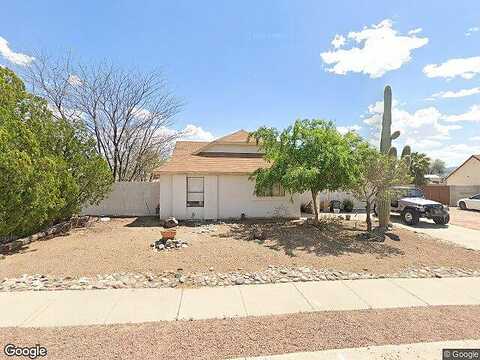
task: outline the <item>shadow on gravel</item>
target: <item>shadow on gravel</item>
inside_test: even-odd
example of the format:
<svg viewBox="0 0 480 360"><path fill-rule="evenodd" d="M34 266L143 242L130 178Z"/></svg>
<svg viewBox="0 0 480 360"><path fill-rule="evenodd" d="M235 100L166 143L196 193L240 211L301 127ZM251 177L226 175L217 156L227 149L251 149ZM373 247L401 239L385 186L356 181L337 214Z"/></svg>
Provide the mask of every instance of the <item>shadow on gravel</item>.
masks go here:
<svg viewBox="0 0 480 360"><path fill-rule="evenodd" d="M146 217L141 217L133 218L131 223L129 223L124 226L129 227L161 227L161 225L160 221L158 217L150 216L144 216Z"/></svg>
<svg viewBox="0 0 480 360"><path fill-rule="evenodd" d="M223 234L215 235L221 237L231 237L234 239L244 241L255 241L273 250L281 251L290 256L296 256L296 252L301 251L314 254L318 256L338 256L352 254L372 254L380 258L402 255L405 255L403 251L385 242L381 243L379 242L359 241L357 238L359 234L364 233L363 228L357 228L354 222L329 221L319 225L315 226L308 224L297 224L286 221L285 222L277 221L278 222L250 223L242 223L230 224L229 228L229 232ZM255 239L254 233L262 234L263 240ZM394 234L390 234L396 241L400 240L398 236Z"/></svg>

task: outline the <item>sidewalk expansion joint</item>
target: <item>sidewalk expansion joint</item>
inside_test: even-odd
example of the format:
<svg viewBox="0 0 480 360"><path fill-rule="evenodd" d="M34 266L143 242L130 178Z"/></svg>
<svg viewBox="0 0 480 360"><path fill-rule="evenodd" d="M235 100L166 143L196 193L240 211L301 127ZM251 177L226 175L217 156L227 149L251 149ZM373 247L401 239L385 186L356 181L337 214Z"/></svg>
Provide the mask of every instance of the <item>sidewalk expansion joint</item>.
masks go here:
<svg viewBox="0 0 480 360"><path fill-rule="evenodd" d="M180 294L180 298L178 307L176 316L176 320L179 320L179 316L182 303L183 299L183 296L184 290L182 287Z"/></svg>
<svg viewBox="0 0 480 360"><path fill-rule="evenodd" d="M310 301L296 285L295 283L292 283L293 286L297 291L304 299L310 307L312 311L315 311L315 307L313 305Z"/></svg>

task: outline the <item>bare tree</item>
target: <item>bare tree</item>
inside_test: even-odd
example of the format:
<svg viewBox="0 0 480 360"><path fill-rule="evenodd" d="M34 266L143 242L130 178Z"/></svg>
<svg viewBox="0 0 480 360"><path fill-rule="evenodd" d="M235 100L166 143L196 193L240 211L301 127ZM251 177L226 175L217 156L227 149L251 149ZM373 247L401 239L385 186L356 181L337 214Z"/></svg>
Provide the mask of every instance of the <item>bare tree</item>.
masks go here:
<svg viewBox="0 0 480 360"><path fill-rule="evenodd" d="M174 116L181 110L183 103L169 92L164 78L160 72L128 71L107 63L97 64L73 64L70 56L53 60L40 54L28 69L25 76L34 93L47 99L56 117L73 122L82 121L90 133L95 137L97 150L107 161L116 181L147 181L152 171L165 157L171 148L172 144L182 133L170 130Z"/></svg>

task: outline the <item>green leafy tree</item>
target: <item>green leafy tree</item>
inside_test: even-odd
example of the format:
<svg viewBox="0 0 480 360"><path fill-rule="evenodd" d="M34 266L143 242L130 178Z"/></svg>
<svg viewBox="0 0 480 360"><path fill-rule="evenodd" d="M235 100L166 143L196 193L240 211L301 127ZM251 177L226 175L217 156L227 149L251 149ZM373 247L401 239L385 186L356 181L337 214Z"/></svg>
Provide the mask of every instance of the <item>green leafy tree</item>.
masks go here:
<svg viewBox="0 0 480 360"><path fill-rule="evenodd" d="M96 152L94 139L90 138L81 124L71 124L65 121L53 118L45 100L30 94L26 91L23 83L12 71L0 67L0 235L25 235L33 232L44 226L70 217L80 211L83 205L97 203L110 190L112 179L108 165Z"/></svg>
<svg viewBox="0 0 480 360"><path fill-rule="evenodd" d="M409 170L406 162L390 155L381 153L365 142L357 147L356 157L359 165L357 179L352 185L351 190L357 198L365 202L367 231L372 232L372 227L371 212L376 198L379 192L388 193L392 186L404 184L410 182Z"/></svg>
<svg viewBox="0 0 480 360"><path fill-rule="evenodd" d="M410 174L413 179L414 184L418 186L424 185L426 184L425 175L428 173L430 165L430 160L427 155L423 153L413 152L410 157Z"/></svg>
<svg viewBox="0 0 480 360"><path fill-rule="evenodd" d="M440 159L436 159L431 162L429 170L430 174L435 174L441 176L445 174L446 172L446 162Z"/></svg>
<svg viewBox="0 0 480 360"><path fill-rule="evenodd" d="M261 149L264 153L264 157L269 164L268 168L257 169L251 176L255 181L255 192L264 192L276 184L281 184L285 190L292 194L309 191L312 196L315 218L318 222L318 214L317 197L320 192L327 190L333 191L343 188L348 188L355 179L358 165L355 161L355 148L360 142L359 136L352 132L343 135L338 132L332 122L323 120L297 120L293 125L281 132L274 128L262 127L249 135L255 138Z"/></svg>

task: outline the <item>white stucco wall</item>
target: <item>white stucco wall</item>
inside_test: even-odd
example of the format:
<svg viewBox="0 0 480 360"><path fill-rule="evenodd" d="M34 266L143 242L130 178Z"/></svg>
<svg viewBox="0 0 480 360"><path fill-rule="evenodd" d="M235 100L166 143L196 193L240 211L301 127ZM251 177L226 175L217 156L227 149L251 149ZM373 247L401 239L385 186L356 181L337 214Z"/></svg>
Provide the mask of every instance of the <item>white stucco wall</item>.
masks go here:
<svg viewBox="0 0 480 360"><path fill-rule="evenodd" d="M247 176L221 175L219 178L219 214L221 218L239 218L243 212L247 217L300 217L300 195L294 194L292 202L289 194L283 197L271 197L259 198L254 195L254 182L249 180Z"/></svg>
<svg viewBox="0 0 480 360"><path fill-rule="evenodd" d="M300 217L300 196L295 194L292 198L288 193L285 197L272 197L258 198L253 194L254 184L247 176L227 175L212 175L204 176L204 208L198 208L186 207L186 175L161 175L160 180L160 218L166 218L172 215L178 219L217 219L240 218L242 213L247 217L269 218L274 217Z"/></svg>
<svg viewBox="0 0 480 360"><path fill-rule="evenodd" d="M480 161L474 158L470 158L465 164L452 174L448 177L446 181L448 185L480 185Z"/></svg>

